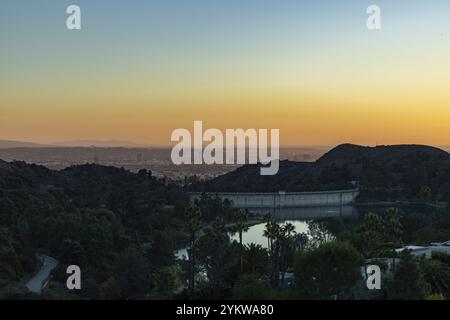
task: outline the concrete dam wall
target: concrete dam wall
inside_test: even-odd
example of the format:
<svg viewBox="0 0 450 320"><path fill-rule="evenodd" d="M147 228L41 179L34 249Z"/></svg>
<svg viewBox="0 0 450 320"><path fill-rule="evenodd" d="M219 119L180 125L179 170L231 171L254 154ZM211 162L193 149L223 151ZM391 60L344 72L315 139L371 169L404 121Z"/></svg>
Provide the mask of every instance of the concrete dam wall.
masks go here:
<svg viewBox="0 0 450 320"><path fill-rule="evenodd" d="M289 192L267 193L229 193L225 192L213 193L208 194L213 196L216 195L223 199L228 199L233 202L233 207L240 208L290 208L313 207L322 207L343 206L353 203L356 198L359 194L359 189L354 189L350 190L343 190L316 192ZM194 200L200 197L201 193L190 193L191 200Z"/></svg>

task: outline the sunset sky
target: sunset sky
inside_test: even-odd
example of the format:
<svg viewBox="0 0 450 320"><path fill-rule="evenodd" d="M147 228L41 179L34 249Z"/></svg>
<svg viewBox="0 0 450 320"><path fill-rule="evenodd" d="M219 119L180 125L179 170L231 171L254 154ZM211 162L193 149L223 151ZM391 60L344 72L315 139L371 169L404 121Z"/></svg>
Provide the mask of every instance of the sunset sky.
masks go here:
<svg viewBox="0 0 450 320"><path fill-rule="evenodd" d="M0 140L19 140L45 143L57 141L93 139L102 140L124 140L157 145L170 145L170 133L177 128L192 128L193 120L202 120L206 128L280 128L281 143L285 145L333 145L346 142L368 145L407 143L450 145L450 1L403 0L390 1L334 0L323 1L217 0L110 0L35 0L0 0ZM366 27L366 8L374 2L382 8L382 31L369 31ZM66 6L76 4L82 8L82 31L66 30Z"/></svg>

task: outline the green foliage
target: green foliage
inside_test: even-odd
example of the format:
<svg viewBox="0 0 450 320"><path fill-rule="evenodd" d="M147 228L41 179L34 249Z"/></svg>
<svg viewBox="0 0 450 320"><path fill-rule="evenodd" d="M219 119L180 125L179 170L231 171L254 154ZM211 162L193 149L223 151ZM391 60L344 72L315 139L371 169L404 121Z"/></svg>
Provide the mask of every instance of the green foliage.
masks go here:
<svg viewBox="0 0 450 320"><path fill-rule="evenodd" d="M434 300L439 301L446 300L445 297L441 294L433 294L428 296L427 295L426 300Z"/></svg>
<svg viewBox="0 0 450 320"><path fill-rule="evenodd" d="M424 278L424 275L417 260L406 250L402 253L400 263L395 272L393 281L389 284L388 291L388 298L396 300L423 300L428 294L427 284Z"/></svg>
<svg viewBox="0 0 450 320"><path fill-rule="evenodd" d="M243 232L245 232L250 228L247 224L248 218L248 211L243 211L238 209L234 209L236 210L233 210L233 217L234 225L232 229L236 231L237 232L239 236L240 252L240 270L242 274L244 270L243 249L244 251L243 244Z"/></svg>
<svg viewBox="0 0 450 320"><path fill-rule="evenodd" d="M196 246L197 244L198 234L201 229L201 212L199 207L195 204L189 207L186 211L185 215L186 219L186 223L185 228L188 234L189 238L189 246L188 250L189 260L189 278L188 283L189 287L189 291L191 298L194 296L195 285L196 261L196 256L197 250Z"/></svg>
<svg viewBox="0 0 450 320"><path fill-rule="evenodd" d="M114 276L111 276L99 285L99 295L101 299L109 300L116 299L120 299L122 296L120 284Z"/></svg>
<svg viewBox="0 0 450 320"><path fill-rule="evenodd" d="M262 275L267 274L269 265L268 250L257 244L252 243L245 246L243 255L244 267L244 272L253 274L258 275Z"/></svg>
<svg viewBox="0 0 450 320"><path fill-rule="evenodd" d="M264 218L266 225L264 232L264 236L268 238L268 243L270 262L270 279L271 287L274 288L278 287L280 271L282 272L282 278L287 270L288 266L292 265L292 258L296 248L295 244L296 234L294 225L290 223L286 223L282 225L278 224L274 218L270 215L266 215Z"/></svg>
<svg viewBox="0 0 450 320"><path fill-rule="evenodd" d="M269 294L268 290L262 282L256 278L252 273L248 275L243 275L239 280L234 289L233 298L241 300L263 300L269 298Z"/></svg>
<svg viewBox="0 0 450 320"><path fill-rule="evenodd" d="M450 254L449 254L442 252L437 251L433 251L432 254L432 259L435 260L439 261L450 267Z"/></svg>
<svg viewBox="0 0 450 320"><path fill-rule="evenodd" d="M212 226L206 229L203 236L199 239L198 250L198 260L206 272L211 288L210 297L217 299L221 297L221 292L225 289L227 285L233 284L233 279L238 279L239 267L239 260L240 246L235 243L230 241L230 237L225 227L224 220L220 217L215 220Z"/></svg>
<svg viewBox="0 0 450 320"><path fill-rule="evenodd" d="M352 240L355 246L367 257L376 257L381 255L383 251L401 246L403 233L403 227L401 223L401 217L398 210L399 209L391 208L384 211L381 215L379 214L370 213L366 215L363 221L356 231Z"/></svg>
<svg viewBox="0 0 450 320"><path fill-rule="evenodd" d="M232 219L235 212L236 211L232 209L231 204L228 200L223 201L219 196L212 196L206 193L202 193L199 199L195 201L195 205L198 207L202 214L203 221L214 221L215 218L219 216L228 221Z"/></svg>
<svg viewBox="0 0 450 320"><path fill-rule="evenodd" d="M357 281L362 280L360 270L360 268L363 263L363 259L357 250L348 243L340 242L330 242L313 249L300 253L296 256L294 268L295 272L295 285L300 298L313 299L331 299L340 293L350 289Z"/></svg>
<svg viewBox="0 0 450 320"><path fill-rule="evenodd" d="M160 269L155 277L156 284L155 293L154 297L158 299L168 299L172 298L173 294L180 288L181 284L179 273L180 273L177 267L173 265L171 266Z"/></svg>
<svg viewBox="0 0 450 320"><path fill-rule="evenodd" d="M403 215L401 221L404 229L403 238L404 242L409 243L414 243L418 245L428 245L432 242L439 242L448 241L450 238L450 209L445 210L441 209L433 209L428 208L425 210L411 209L408 213Z"/></svg>
<svg viewBox="0 0 450 320"><path fill-rule="evenodd" d="M430 201L432 198L432 193L431 188L425 185L420 188L418 196L419 199L426 202L426 201Z"/></svg>
<svg viewBox="0 0 450 320"><path fill-rule="evenodd" d="M19 244L15 242L10 232L6 228L0 227L0 279L19 280L24 274L24 267L25 257L19 254L18 249L20 249Z"/></svg>
<svg viewBox="0 0 450 320"><path fill-rule="evenodd" d="M122 298L138 294L146 295L155 289L155 280L162 271L175 265L174 250L181 245L183 213L188 203L188 197L179 188L156 179L147 173L134 174L123 169L93 165L74 166L61 171L52 171L40 166L26 164L22 162L13 162L0 166L0 275L0 290L10 296L19 296L13 293L15 286L20 293L20 282L26 274L30 276L35 270L36 265L35 252L41 252L53 256L61 262L54 273L56 281L65 282L65 267L69 264L79 265L83 271L83 289L78 295L84 298ZM66 296L65 291L52 289L47 297Z"/></svg>
<svg viewBox="0 0 450 320"><path fill-rule="evenodd" d="M335 232L330 221L310 221L308 234L297 234L292 224L279 224L270 216L265 217L268 250L256 244L242 245L243 234L248 228L248 214L231 208L231 203L204 194L190 207L187 195L182 190L166 181L159 181L143 170L138 175L121 169L93 165L75 166L58 172L20 162L0 165L0 298L21 299L25 298L66 299L90 298L111 299L172 298L175 293L186 296L180 278L182 271L174 257L174 251L188 243L189 261L180 262L188 267L189 298L245 298L249 299L290 298L330 299L350 290L360 277L361 256L355 248L370 258L392 255L392 249L408 242L444 241L450 239L450 214L413 214L403 215L391 208L379 215L369 213L357 229L347 228L344 233ZM404 257L388 289L389 297L394 299L449 298L448 256L434 253L431 261L418 261ZM41 296L31 295L20 282L36 270L36 251L51 255L60 261L53 278L58 285L50 288ZM81 265L83 272L83 291L75 294L67 292L61 284L66 280L65 267L69 264ZM424 187L429 185L434 190L443 189L424 176L424 172L431 172L419 164L416 179L411 178L411 189L424 201L429 201L431 191ZM328 186L340 184L340 176L352 176L352 167L337 168L331 164L321 178ZM382 183L387 178L379 174L380 167L387 165L368 161L361 164L373 183ZM280 276L295 267L295 292L279 285ZM239 233L239 243L229 238L229 222L234 222L234 231ZM334 233L340 239L346 239L354 245L335 240Z"/></svg>
<svg viewBox="0 0 450 320"><path fill-rule="evenodd" d="M450 299L450 271L448 265L438 260L430 259L432 260L425 260L421 261L420 266L423 272L425 281L429 284L429 291L433 294L437 294Z"/></svg>
<svg viewBox="0 0 450 320"><path fill-rule="evenodd" d="M322 220L310 220L312 221L308 221L308 230L307 234L309 238L308 244L312 247L317 247L326 243L333 242L335 239L334 235L329 232L326 222Z"/></svg>
<svg viewBox="0 0 450 320"><path fill-rule="evenodd" d="M114 274L121 292L121 298L129 298L135 296L143 295L150 292L154 284L151 282L149 265L143 254L133 247L131 247L124 250L117 258L115 263Z"/></svg>

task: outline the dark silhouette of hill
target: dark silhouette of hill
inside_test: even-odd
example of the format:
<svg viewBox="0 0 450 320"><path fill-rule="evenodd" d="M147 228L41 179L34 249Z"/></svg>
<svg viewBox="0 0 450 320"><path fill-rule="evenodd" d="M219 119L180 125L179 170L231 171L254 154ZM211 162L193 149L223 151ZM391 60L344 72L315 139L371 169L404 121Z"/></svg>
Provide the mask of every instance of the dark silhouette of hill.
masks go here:
<svg viewBox="0 0 450 320"><path fill-rule="evenodd" d="M448 159L449 155L446 151L433 147L421 145L398 145L388 146L366 147L350 144L343 144L331 150L318 159L317 162L319 166L336 165L355 165L363 159L373 158L374 159L393 162L398 161L404 161L406 157L413 156L423 156L431 158L439 158Z"/></svg>
<svg viewBox="0 0 450 320"><path fill-rule="evenodd" d="M6 162L0 159L0 190L7 192L23 191L36 195L59 195L57 201L64 205L71 203L81 207L98 208L107 207L118 212L124 212L123 208L127 207L132 199L138 201L137 199L146 198L146 201L152 200L155 207L160 207L171 203L174 195L178 195L180 199L186 200L176 187L171 185L165 185L164 181L152 177L150 171L142 170L137 174L121 168L91 164L72 166L60 171L50 170L44 166L33 164L28 164L22 161Z"/></svg>
<svg viewBox="0 0 450 320"><path fill-rule="evenodd" d="M362 191L361 198L366 200L373 199L388 200L415 199L419 197L432 198L438 200L450 198L450 154L438 148L420 145L402 145L367 147L349 144L343 144L331 150L313 163L281 161L278 174L273 176L260 176L260 165L246 165L232 172L219 177L205 184L191 186L192 189L214 191L245 192L307 191L351 188L358 184ZM431 195L426 191L431 188Z"/></svg>
<svg viewBox="0 0 450 320"><path fill-rule="evenodd" d="M305 174L312 171L315 164L311 162L296 162L285 160L280 162L280 168L277 175L269 176L261 176L260 171L261 165L246 165L204 184L196 185L192 186L193 190L199 188L206 191L219 191L242 192L265 192L285 190L303 190L304 188L299 186L304 183Z"/></svg>
<svg viewBox="0 0 450 320"><path fill-rule="evenodd" d="M188 203L188 196L177 187L142 170L137 174L118 168L90 164L70 167L60 171L54 171L42 166L17 161L7 162L0 160L0 299L4 297L25 297L29 294L22 286L22 279L32 274L37 268L35 252L44 252L56 258L60 263L54 274L55 280L64 283L64 279L59 276L71 264L79 265L84 270L85 288L91 286L87 293L82 293L83 297L100 297L104 294L98 292L99 284L118 273L126 278L119 278L121 298L148 292L156 286L152 279L157 279L161 269L174 264L174 253L185 237L182 230L184 213ZM129 288L129 277L134 277L136 273L128 269L138 263L143 270L149 270L141 281L136 281L140 286ZM60 298L67 294L63 291L56 291Z"/></svg>

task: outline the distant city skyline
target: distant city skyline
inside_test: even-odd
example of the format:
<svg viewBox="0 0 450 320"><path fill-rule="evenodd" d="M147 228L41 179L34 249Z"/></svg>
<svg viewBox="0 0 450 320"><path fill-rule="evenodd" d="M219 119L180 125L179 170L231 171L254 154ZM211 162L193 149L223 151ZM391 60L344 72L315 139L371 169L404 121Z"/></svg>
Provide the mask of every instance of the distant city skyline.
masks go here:
<svg viewBox="0 0 450 320"><path fill-rule="evenodd" d="M450 146L450 92L448 88L450 45L449 2L442 0L426 1L376 1L382 12L382 30L369 32L366 27L366 8L374 2L353 0L333 1L282 1L235 0L219 1L193 0L117 1L79 0L75 1L47 0L38 1L4 0L0 4L0 102L0 139L44 143L79 140L120 140L155 146L170 146L170 133L177 128L191 128L193 120L202 120L206 126L216 128L279 128L281 146L333 146L343 143L366 145L386 144L422 144L438 146ZM67 6L74 3L82 7L82 31L67 31L65 23Z"/></svg>

